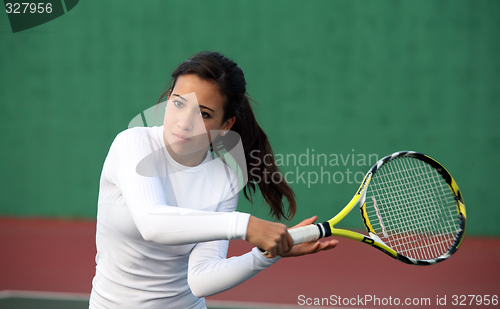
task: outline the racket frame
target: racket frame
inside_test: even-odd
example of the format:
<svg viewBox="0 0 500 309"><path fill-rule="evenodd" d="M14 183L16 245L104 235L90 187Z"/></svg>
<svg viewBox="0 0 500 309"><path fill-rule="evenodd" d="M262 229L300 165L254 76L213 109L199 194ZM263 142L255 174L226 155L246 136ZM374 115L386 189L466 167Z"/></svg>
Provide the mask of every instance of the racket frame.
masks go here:
<svg viewBox="0 0 500 309"><path fill-rule="evenodd" d="M451 175L442 165L432 158L424 154L412 151L400 151L387 156L381 159L368 171L355 194L351 200L338 214L328 221L294 229L289 230L295 244L316 240L320 238L331 236L337 236L350 239L368 244L394 258L407 264L418 265L431 265L446 259L454 253L461 245L465 231L466 225L466 213L463 198L457 184ZM413 157L429 164L434 167L437 171L443 177L450 188L456 200L460 228L455 238L454 242L447 252L440 256L429 260L421 260L407 257L397 252L385 244L376 234L367 216L365 199L367 189L373 176L379 168L389 161L401 157ZM368 236L349 230L335 228L335 225L343 219L358 203L360 206L360 210L363 221L369 235ZM300 229L310 228L310 231L306 237L300 237L301 232ZM311 229L314 225L318 229Z"/></svg>

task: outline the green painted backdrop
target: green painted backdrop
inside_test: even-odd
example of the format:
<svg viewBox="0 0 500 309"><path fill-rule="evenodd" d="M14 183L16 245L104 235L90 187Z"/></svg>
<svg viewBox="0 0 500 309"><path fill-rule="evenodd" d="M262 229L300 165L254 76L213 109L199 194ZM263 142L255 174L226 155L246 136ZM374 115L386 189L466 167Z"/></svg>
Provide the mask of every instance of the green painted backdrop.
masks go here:
<svg viewBox="0 0 500 309"><path fill-rule="evenodd" d="M249 92L257 103L256 110L261 124L268 133L276 153L284 158L282 167L297 194L300 209L291 224L315 213L325 221L349 200L357 186L354 182L354 172L365 172L374 159L398 150L415 150L428 153L443 163L455 177L464 194L469 219L468 234L500 236L500 208L494 193L498 186L500 139L500 2L495 0L391 1L252 1L82 0L72 11L49 23L15 34L11 32L6 14L0 13L0 174L0 215L95 218L100 172L104 158L115 135L126 128L133 117L155 103L168 81L170 71L188 56L201 50L217 50L236 60L246 73ZM267 210L258 202L252 206L241 198L240 209L267 218ZM311 163L317 154L340 158L338 164ZM354 213L342 226L360 227L358 215ZM325 177L314 183L314 175ZM331 175L329 184L325 172Z"/></svg>

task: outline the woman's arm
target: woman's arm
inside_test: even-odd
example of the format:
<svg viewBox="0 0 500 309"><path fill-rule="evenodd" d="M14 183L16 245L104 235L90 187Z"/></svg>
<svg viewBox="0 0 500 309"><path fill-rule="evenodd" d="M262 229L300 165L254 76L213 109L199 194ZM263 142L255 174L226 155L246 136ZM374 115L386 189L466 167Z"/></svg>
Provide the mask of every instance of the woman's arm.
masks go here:
<svg viewBox="0 0 500 309"><path fill-rule="evenodd" d="M119 134L112 144L104 165L103 176L110 182L119 188L124 201L128 208L135 224L140 233L145 240L168 245L178 245L218 240L245 239L248 222L250 215L236 212L227 212L223 213L188 209L175 206L168 206L166 198L166 193L159 177L148 177L140 175L137 171L137 167L140 161L143 169L147 170L154 174L158 167L153 160L143 160L159 149L152 149L152 143L148 132L144 130L128 130ZM225 203L234 203L233 209L236 209L237 197ZM148 166L143 166L145 161Z"/></svg>
<svg viewBox="0 0 500 309"><path fill-rule="evenodd" d="M264 257L256 247L251 251L243 255L226 259L228 245L229 241L213 241L215 242L200 243L195 246L190 256L188 274L188 282L194 295L198 297L205 297L226 291L252 278L260 271L270 266L279 260L281 257L269 258Z"/></svg>
<svg viewBox="0 0 500 309"><path fill-rule="evenodd" d="M264 256L255 248L250 252L241 256L226 259L228 245L228 241L215 241L217 242L200 243L195 246L190 256L188 274L188 282L194 295L198 297L204 297L223 292L236 286L253 277L260 271L265 269L278 261L280 257L272 258L268 258ZM288 252L282 254L282 257L300 256L334 248L337 245L338 241L334 239L324 239L314 242L310 242L295 246ZM313 224L318 219L314 216L301 222L292 228Z"/></svg>

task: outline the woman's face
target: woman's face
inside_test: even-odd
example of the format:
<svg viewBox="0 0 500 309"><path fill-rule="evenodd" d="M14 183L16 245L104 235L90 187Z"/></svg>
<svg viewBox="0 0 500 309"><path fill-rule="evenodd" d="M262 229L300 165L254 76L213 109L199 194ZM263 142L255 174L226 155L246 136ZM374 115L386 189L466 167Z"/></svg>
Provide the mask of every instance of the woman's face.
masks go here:
<svg viewBox="0 0 500 309"><path fill-rule="evenodd" d="M164 140L170 155L178 162L187 166L194 166L201 163L212 140L215 139L222 130L229 130L234 123L235 117L223 122L224 112L223 108L224 98L220 93L215 83L204 80L193 74L179 76L168 98L164 120L164 130L163 134Z"/></svg>

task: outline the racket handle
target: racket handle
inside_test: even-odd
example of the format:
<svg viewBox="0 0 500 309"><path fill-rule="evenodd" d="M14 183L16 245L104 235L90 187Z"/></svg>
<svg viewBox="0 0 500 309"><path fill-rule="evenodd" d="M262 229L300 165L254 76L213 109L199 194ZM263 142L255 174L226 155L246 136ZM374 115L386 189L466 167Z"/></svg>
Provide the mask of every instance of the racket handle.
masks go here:
<svg viewBox="0 0 500 309"><path fill-rule="evenodd" d="M331 228L328 222L321 223L313 224L301 227L287 230L294 241L294 245L301 244L306 242L315 241L321 238L330 236L332 235ZM267 255L268 251L258 248L263 255Z"/></svg>
<svg viewBox="0 0 500 309"><path fill-rule="evenodd" d="M305 226L299 227L295 229L288 230L288 234L289 232L291 237L292 235L294 245L299 245L310 241L314 241L324 237L325 233L322 229L324 227L320 224L311 224Z"/></svg>

